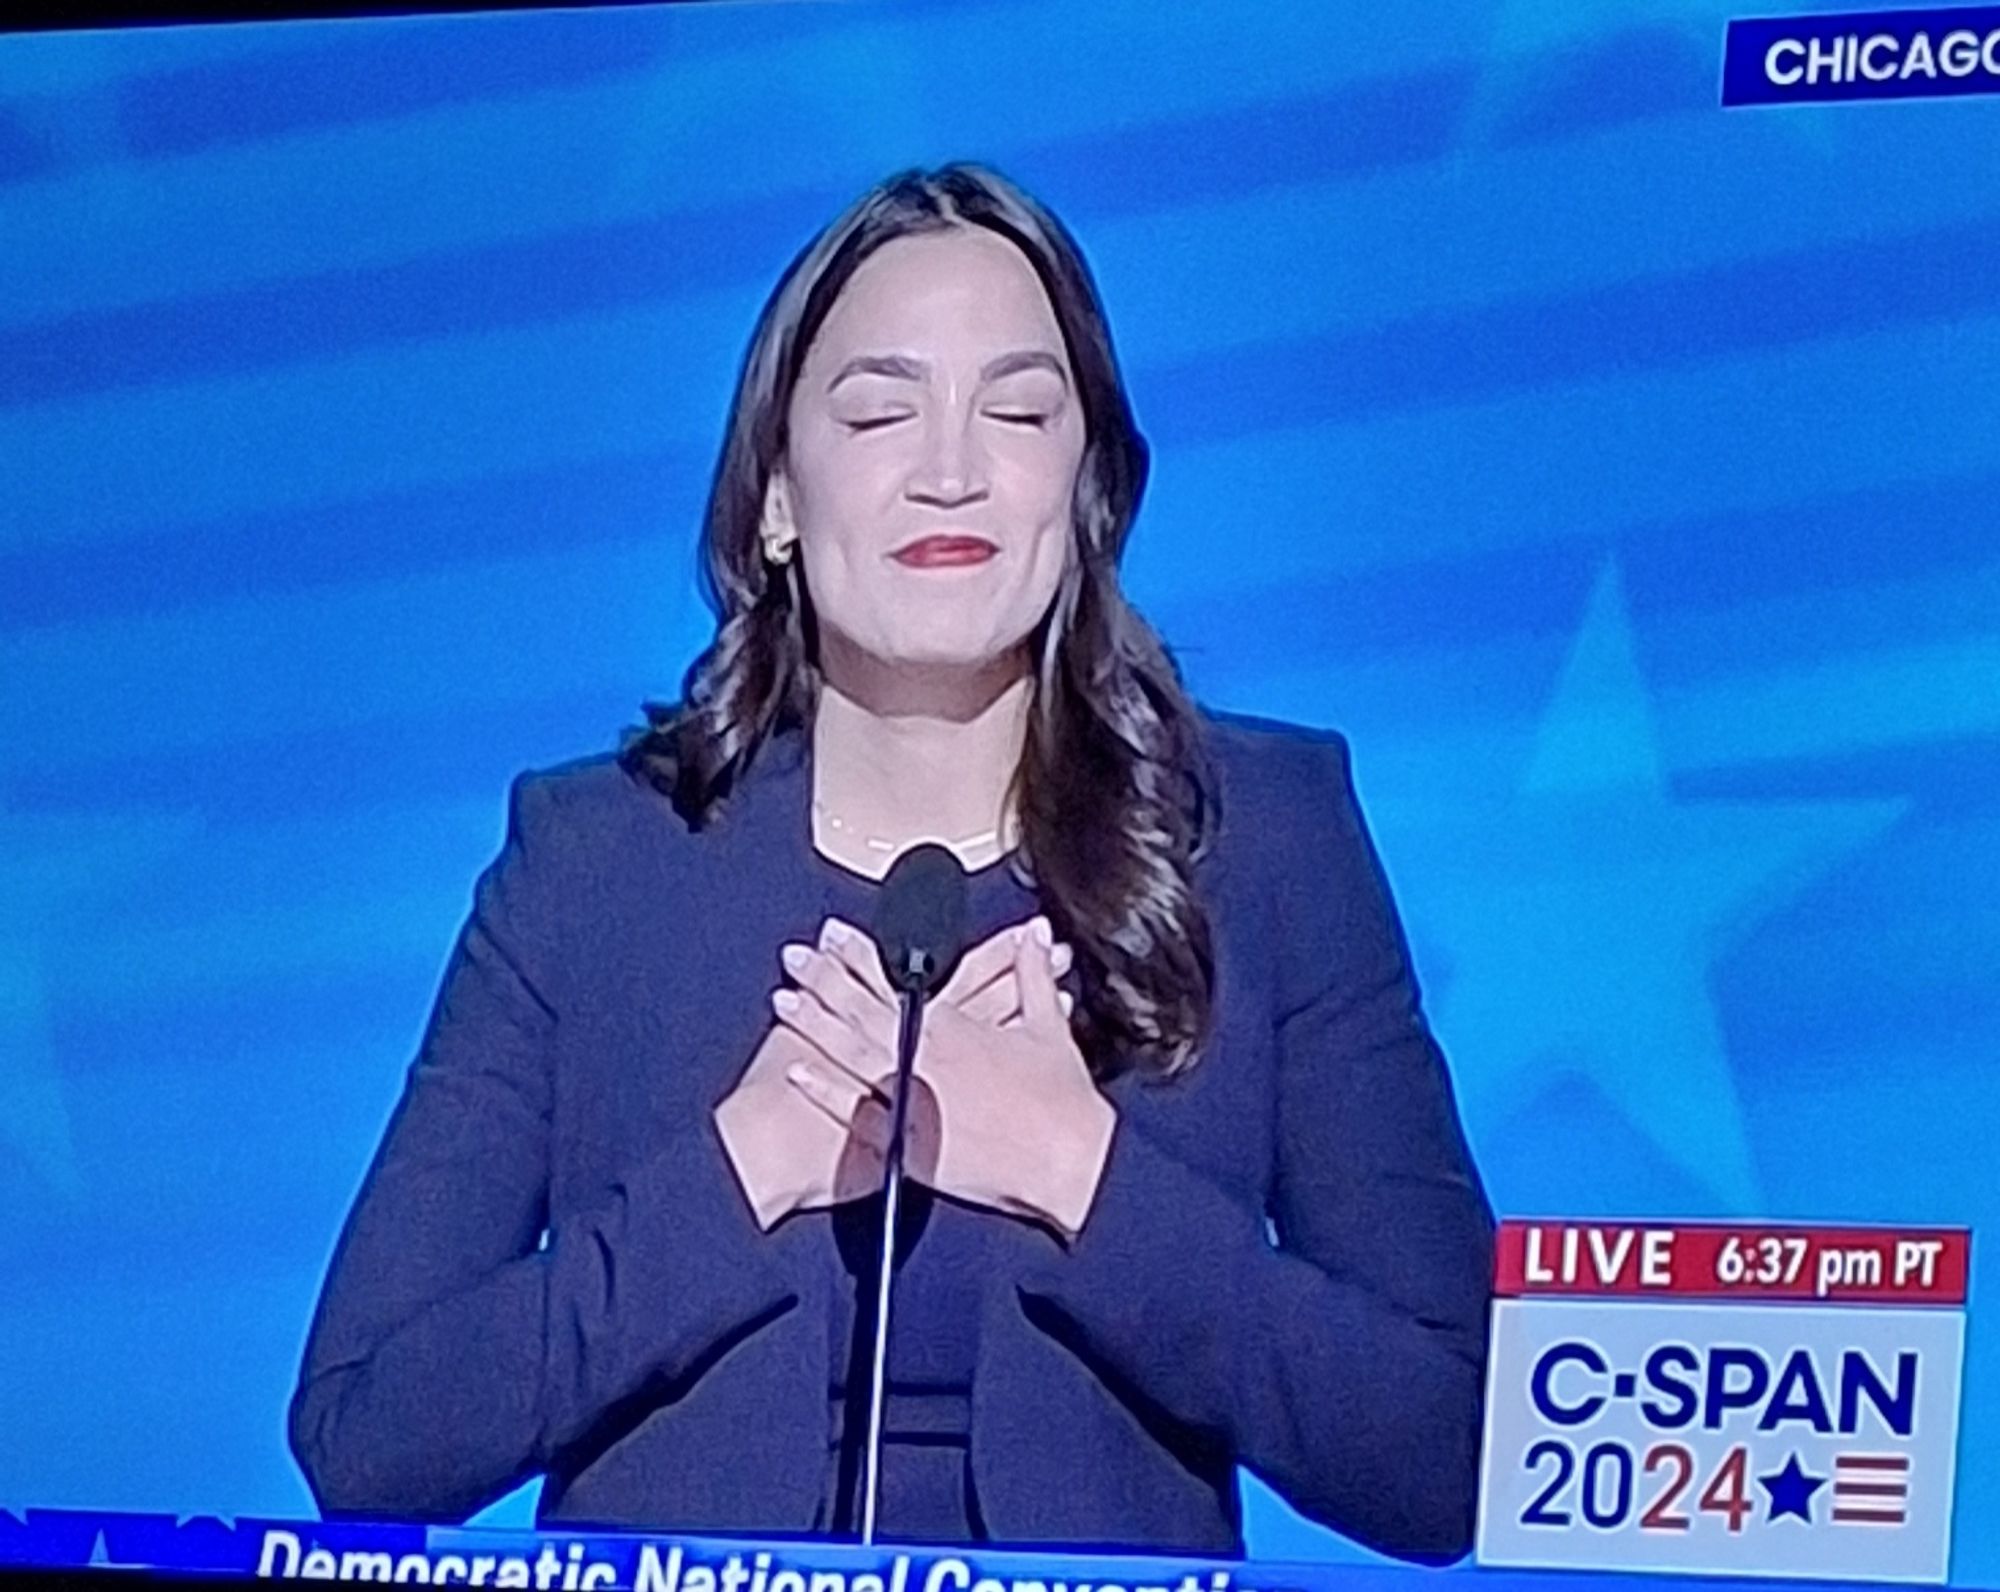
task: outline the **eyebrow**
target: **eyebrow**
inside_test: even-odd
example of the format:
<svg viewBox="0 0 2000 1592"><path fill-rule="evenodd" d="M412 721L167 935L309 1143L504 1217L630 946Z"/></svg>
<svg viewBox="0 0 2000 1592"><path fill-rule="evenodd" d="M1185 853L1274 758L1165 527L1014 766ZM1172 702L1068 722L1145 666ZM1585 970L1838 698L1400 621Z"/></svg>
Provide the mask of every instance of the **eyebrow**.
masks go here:
<svg viewBox="0 0 2000 1592"><path fill-rule="evenodd" d="M850 358L826 385L829 393L850 376L872 374L913 381L921 381L930 370L927 362L899 355L863 355ZM1068 377L1062 362L1053 354L1043 350L1017 350L996 357L980 369L979 378L982 385L1027 369L1045 369L1055 374L1068 389Z"/></svg>

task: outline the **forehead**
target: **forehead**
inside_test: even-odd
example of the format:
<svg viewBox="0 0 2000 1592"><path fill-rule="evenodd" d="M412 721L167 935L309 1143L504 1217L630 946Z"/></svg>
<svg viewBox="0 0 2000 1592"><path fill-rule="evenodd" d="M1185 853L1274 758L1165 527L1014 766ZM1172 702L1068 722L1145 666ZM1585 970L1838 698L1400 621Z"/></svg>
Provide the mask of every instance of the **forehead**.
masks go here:
<svg viewBox="0 0 2000 1592"><path fill-rule="evenodd" d="M958 227L943 232L908 236L889 241L862 263L845 285L815 339L807 363L818 366L856 352L907 352L949 358L956 350L971 358L998 348L1045 347L1061 357L1064 347L1055 313L1040 280L1024 254L1009 240L983 227Z"/></svg>

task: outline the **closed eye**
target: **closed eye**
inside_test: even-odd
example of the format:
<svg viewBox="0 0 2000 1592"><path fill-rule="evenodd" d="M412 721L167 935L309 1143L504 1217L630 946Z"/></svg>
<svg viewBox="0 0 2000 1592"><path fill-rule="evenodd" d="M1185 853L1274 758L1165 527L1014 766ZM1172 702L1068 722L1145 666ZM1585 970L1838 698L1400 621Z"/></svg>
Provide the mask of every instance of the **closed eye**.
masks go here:
<svg viewBox="0 0 2000 1592"><path fill-rule="evenodd" d="M1045 428L1051 417L1045 414L1017 413L1005 413L993 412L993 418L1009 423L1025 425L1037 429Z"/></svg>

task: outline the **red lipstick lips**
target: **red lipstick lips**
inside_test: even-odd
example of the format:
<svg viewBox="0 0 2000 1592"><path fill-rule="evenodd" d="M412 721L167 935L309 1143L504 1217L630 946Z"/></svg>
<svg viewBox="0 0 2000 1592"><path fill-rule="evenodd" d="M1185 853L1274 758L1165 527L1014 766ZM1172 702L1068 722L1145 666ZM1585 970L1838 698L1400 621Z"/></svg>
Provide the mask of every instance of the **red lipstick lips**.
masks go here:
<svg viewBox="0 0 2000 1592"><path fill-rule="evenodd" d="M895 550L890 556L906 567L917 569L960 567L984 563L997 555L998 549L994 544L981 537L966 535L929 535Z"/></svg>

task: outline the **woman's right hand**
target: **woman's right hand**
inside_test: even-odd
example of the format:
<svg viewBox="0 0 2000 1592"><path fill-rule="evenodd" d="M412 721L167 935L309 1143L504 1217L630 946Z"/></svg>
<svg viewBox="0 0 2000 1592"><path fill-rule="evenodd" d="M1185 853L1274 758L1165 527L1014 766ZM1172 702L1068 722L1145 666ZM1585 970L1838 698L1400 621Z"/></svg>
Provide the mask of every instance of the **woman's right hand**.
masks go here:
<svg viewBox="0 0 2000 1592"><path fill-rule="evenodd" d="M867 1195L880 1185L884 1169L883 1157L864 1135L854 1133L808 1101L788 1079L790 1069L825 1061L814 1046L794 1030L775 1022L764 1036L735 1089L714 1109L714 1122L736 1176L759 1226L767 1231L792 1211L823 1207Z"/></svg>

